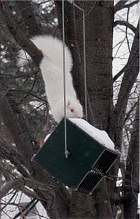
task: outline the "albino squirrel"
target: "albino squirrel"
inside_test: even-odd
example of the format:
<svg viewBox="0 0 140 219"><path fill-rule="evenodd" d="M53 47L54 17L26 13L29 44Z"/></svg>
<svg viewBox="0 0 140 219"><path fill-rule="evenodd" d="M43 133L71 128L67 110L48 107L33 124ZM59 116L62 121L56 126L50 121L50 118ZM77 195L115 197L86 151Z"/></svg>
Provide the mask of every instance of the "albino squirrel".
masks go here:
<svg viewBox="0 0 140 219"><path fill-rule="evenodd" d="M58 123L64 116L64 102L63 69L63 42L58 39L51 36L45 36L39 36L30 40L34 41L33 42L37 47L37 48L41 50L43 54L43 57L40 64L40 68L42 73L43 79L45 83L45 89L47 97L54 118ZM78 99L77 99L75 90L73 86L72 77L70 72L71 72L73 64L72 61L72 57L70 52L67 46L65 46L65 62L66 84L66 117L69 118L82 118L83 116L83 110L81 105ZM31 58L25 51L21 50L19 52L18 66L21 66L30 60Z"/></svg>

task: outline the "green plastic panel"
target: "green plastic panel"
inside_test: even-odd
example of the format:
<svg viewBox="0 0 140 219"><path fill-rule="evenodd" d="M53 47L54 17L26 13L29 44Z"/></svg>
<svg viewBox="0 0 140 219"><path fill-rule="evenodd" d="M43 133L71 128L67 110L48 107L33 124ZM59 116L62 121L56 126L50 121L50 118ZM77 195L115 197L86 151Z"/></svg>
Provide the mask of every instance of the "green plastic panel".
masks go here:
<svg viewBox="0 0 140 219"><path fill-rule="evenodd" d="M64 123L64 119L63 119L52 134L49 137L44 145L39 151L33 159L34 161L38 163L52 175L60 180L66 185L70 187L76 188L82 180L85 175L92 169L97 162L101 156L105 152L106 148L95 140L89 135L69 120L66 120L67 126L67 143L70 154L69 158L65 158L65 150ZM116 153L116 157L118 156Z"/></svg>

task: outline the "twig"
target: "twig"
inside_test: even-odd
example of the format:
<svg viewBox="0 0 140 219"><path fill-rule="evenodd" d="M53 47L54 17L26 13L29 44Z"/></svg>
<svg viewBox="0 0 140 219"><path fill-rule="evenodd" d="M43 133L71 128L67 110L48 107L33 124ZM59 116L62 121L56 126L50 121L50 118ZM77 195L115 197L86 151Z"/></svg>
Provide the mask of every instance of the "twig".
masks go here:
<svg viewBox="0 0 140 219"><path fill-rule="evenodd" d="M125 118L125 123L126 121L129 117L131 113L137 105L138 103L137 101L132 107L127 114Z"/></svg>

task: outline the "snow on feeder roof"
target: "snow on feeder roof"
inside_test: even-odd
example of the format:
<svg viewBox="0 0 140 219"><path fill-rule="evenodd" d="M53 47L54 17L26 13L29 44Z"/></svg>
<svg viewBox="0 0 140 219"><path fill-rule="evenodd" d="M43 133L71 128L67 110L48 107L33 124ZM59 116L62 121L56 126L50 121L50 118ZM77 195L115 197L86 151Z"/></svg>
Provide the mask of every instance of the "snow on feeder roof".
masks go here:
<svg viewBox="0 0 140 219"><path fill-rule="evenodd" d="M59 124L52 134L48 137L44 145L34 157L33 160L39 164L51 174L55 177L61 181L66 185L80 192L88 194L92 194L93 191L105 175L109 170L119 156L119 152L114 149L114 144L108 136L106 132L97 129L84 120L82 119L66 119L67 135L67 145L70 155L67 159L65 156L64 149L65 145L64 118Z"/></svg>
<svg viewBox="0 0 140 219"><path fill-rule="evenodd" d="M115 146L112 140L111 140L106 132L102 130L100 130L96 128L83 119L71 118L72 119L68 119L73 123L77 125L77 126L83 130L89 135L92 137L101 144L108 148L113 149L114 149Z"/></svg>

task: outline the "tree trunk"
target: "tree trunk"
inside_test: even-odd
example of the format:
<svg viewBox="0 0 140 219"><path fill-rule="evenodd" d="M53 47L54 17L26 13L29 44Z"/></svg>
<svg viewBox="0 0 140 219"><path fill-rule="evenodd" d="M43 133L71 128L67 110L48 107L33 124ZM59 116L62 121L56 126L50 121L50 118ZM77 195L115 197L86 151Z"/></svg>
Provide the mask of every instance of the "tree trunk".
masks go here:
<svg viewBox="0 0 140 219"><path fill-rule="evenodd" d="M95 2L91 1L87 2L78 2L78 5L85 10L86 20L87 25L86 26L86 52L87 74L87 85L89 96L91 102L94 118L94 124L97 128L102 129L108 131L109 124L110 120L110 116L112 112L113 100L112 66L112 51L113 29L114 14L113 11L113 1L97 1ZM109 191L114 194L114 182L112 186L108 191L106 179L104 179L97 188L94 193L95 200L96 218L113 218L112 207L110 203L110 196ZM83 46L82 31L82 24L81 13L76 12L77 30L77 38L79 45L81 53L82 55ZM106 83L103 82L106 81Z"/></svg>
<svg viewBox="0 0 140 219"><path fill-rule="evenodd" d="M124 203L123 201L124 207L124 218L127 219L133 219L137 218L138 201L139 183L139 104L137 104L136 114L135 117L134 124L131 136L131 141L129 147L127 162L126 167L126 171L124 183Z"/></svg>
<svg viewBox="0 0 140 219"><path fill-rule="evenodd" d="M90 1L81 1L76 1L76 5L84 9L86 17L86 35L86 52L87 74L87 89L93 112L91 116L93 115L94 119L88 117L90 122L100 129L108 130L109 123L109 119L111 112L113 103L112 102L112 50L113 28L113 1L96 1L98 2ZM74 60L74 66L73 77L75 86L78 93L82 96L82 101L84 96L83 89L83 71L83 33L82 12L74 6L73 8L69 3L65 3L65 27L66 41L70 45L75 45L71 47ZM73 192L70 211L70 217L75 218L106 218L110 219L113 218L109 197L107 186L105 179L104 179L101 184L98 188L93 195L96 196L87 196ZM59 17L59 24L61 27L61 2L56 1ZM103 82L106 80L106 83Z"/></svg>
<svg viewBox="0 0 140 219"><path fill-rule="evenodd" d="M113 30L113 23L114 19L113 6L113 1L88 1L82 2L77 3L80 7L84 9L86 17L86 26L85 24L86 32L86 52L87 74L87 85L89 96L91 103L93 111L94 119L94 124L97 128L102 129L108 131L109 121L110 116L112 109L113 102L112 96L113 92L112 75L112 52ZM77 35L77 38L80 49L81 55L83 50L82 29L82 14L76 10ZM106 81L106 83L103 82Z"/></svg>

